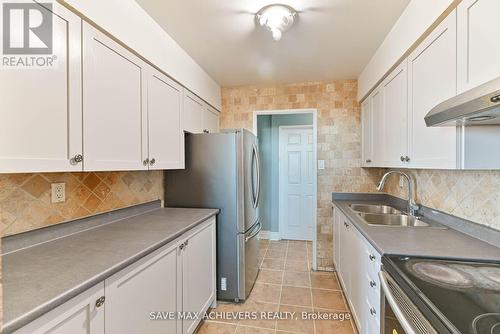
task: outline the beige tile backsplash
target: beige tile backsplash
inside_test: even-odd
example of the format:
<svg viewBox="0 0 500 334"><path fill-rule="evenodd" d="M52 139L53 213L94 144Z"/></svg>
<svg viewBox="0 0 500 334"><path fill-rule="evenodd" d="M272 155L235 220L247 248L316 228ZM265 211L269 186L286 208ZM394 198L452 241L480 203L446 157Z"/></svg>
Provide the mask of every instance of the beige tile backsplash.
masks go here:
<svg viewBox="0 0 500 334"><path fill-rule="evenodd" d="M418 202L428 206L462 218L500 230L500 171L467 171L445 170L405 170L405 172L410 173L416 182L416 197ZM386 191L394 195L407 198L407 187L399 188L399 177L391 177L391 179L387 184Z"/></svg>
<svg viewBox="0 0 500 334"><path fill-rule="evenodd" d="M360 107L356 100L357 88L357 80L345 80L329 82L313 82L294 84L251 86L222 88L222 99L221 128L233 128L240 127L252 129L253 125L253 112L259 110L274 110L308 108L318 109L318 159L325 160L325 170L318 170L318 201L317 205L318 223L317 245L318 265L320 269L327 269L332 267L332 219L331 196L332 191L361 191L366 192L375 191L376 184L381 174L381 170L360 169Z"/></svg>
<svg viewBox="0 0 500 334"><path fill-rule="evenodd" d="M48 173L11 174L0 174L0 230L3 236L15 234L66 221L158 199L163 199L163 182L162 171L135 171L133 172ZM51 203L50 193L51 183L64 182L66 186L66 201L62 203Z"/></svg>

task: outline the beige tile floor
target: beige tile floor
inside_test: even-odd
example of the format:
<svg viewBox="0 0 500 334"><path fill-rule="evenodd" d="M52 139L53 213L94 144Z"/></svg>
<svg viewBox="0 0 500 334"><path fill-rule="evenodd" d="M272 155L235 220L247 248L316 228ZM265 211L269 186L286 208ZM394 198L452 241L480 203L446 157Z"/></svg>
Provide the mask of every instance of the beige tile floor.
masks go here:
<svg viewBox="0 0 500 334"><path fill-rule="evenodd" d="M311 271L312 257L312 243L304 241L275 241L261 240L260 258L261 270L256 283L247 301L239 304L219 302L215 312L273 312L296 312L297 319L281 319L277 320L259 319L237 319L207 320L203 322L197 333L202 334L285 334L289 333L302 334L353 334L357 333L352 320L303 320L300 315L304 312L317 312L325 314L347 313L349 310L335 273Z"/></svg>

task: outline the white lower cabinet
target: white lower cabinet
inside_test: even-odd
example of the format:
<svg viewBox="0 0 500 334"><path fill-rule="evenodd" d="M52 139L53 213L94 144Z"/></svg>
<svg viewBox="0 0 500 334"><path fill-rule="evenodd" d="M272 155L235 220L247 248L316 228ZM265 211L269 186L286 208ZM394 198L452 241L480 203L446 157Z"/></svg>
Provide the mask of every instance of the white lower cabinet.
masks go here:
<svg viewBox="0 0 500 334"><path fill-rule="evenodd" d="M338 208L334 207L334 234L333 238L334 242L334 261L339 280L344 290L354 319L358 327L360 333L372 334L376 334L380 333L380 287L378 275L381 265L381 256L371 245L350 221L342 214Z"/></svg>
<svg viewBox="0 0 500 334"><path fill-rule="evenodd" d="M215 224L210 224L194 231L185 237L185 244L182 257L182 308L184 312L198 312L207 310L216 298L216 276L215 265L216 259L215 255L216 251L215 244ZM199 323L199 320L192 319L190 320L184 320L182 324L182 333L187 334L193 333Z"/></svg>
<svg viewBox="0 0 500 334"><path fill-rule="evenodd" d="M15 332L15 334L87 334L104 334L104 321L105 311L102 302L104 294L104 283L100 283L75 297L69 301L23 327Z"/></svg>
<svg viewBox="0 0 500 334"><path fill-rule="evenodd" d="M16 334L41 333L62 334L124 334L133 333L192 334L200 323L204 313L211 305L215 305L216 294L216 223L214 216L173 241L134 263L74 298L18 330ZM185 319L180 318L181 313Z"/></svg>
<svg viewBox="0 0 500 334"><path fill-rule="evenodd" d="M181 296L182 281L181 262L179 243L176 241L119 272L105 280L106 314L105 333L179 333L179 324L177 320L150 320L149 316L150 312L168 312L182 309Z"/></svg>

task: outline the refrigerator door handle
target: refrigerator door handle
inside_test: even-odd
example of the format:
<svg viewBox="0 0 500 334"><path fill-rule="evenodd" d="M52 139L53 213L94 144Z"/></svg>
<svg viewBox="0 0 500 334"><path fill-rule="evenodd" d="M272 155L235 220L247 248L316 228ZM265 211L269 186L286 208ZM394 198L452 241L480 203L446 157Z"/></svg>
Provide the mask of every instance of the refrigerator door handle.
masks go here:
<svg viewBox="0 0 500 334"><path fill-rule="evenodd" d="M248 236L246 237L245 238L245 243L257 236L260 232L262 228L260 221L258 221L256 225L258 228Z"/></svg>
<svg viewBox="0 0 500 334"><path fill-rule="evenodd" d="M258 195L255 188L254 171L254 166L257 166L257 160L258 162L257 153L257 148L255 144L253 144L252 147L251 169L251 187L253 206L255 208L257 208L257 205ZM258 173L259 175L258 168L259 167L255 167L257 175L257 179L259 178Z"/></svg>
<svg viewBox="0 0 500 334"><path fill-rule="evenodd" d="M257 146L254 143L255 148L255 152L257 171L257 189L256 193L255 208L258 207L259 203L260 195L260 186L261 176L261 172L260 167L261 169L260 158L260 153Z"/></svg>

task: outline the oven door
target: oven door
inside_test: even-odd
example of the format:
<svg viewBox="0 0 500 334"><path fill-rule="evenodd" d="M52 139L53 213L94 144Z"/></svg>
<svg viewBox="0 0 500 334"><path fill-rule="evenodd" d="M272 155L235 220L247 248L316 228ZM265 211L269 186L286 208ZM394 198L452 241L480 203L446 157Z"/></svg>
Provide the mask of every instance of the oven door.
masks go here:
<svg viewBox="0 0 500 334"><path fill-rule="evenodd" d="M382 334L439 334L427 320L409 298L386 271L380 271L379 276L382 289L382 318L381 320Z"/></svg>

